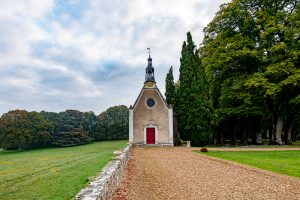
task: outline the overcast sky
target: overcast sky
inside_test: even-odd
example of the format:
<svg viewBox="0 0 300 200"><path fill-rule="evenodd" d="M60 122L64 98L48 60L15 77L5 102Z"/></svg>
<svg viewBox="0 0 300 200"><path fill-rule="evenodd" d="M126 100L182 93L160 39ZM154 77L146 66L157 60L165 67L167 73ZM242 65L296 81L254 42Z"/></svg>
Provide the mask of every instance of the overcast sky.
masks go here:
<svg viewBox="0 0 300 200"><path fill-rule="evenodd" d="M25 109L29 111L39 111L43 110L57 112L69 109L76 109L82 111L93 111L98 114L111 106L124 104L128 106L134 103L143 85L144 79L144 70L147 64L147 47L151 47L156 81L161 92L165 91L164 80L169 67L173 65L176 80L178 76L180 54L182 42L186 39L186 32L191 31L196 45L200 44L203 38L202 29L212 20L222 3L228 2L228 0L120 0L97 0L93 1L81 0L71 0L67 1L57 0L0 0L0 114L13 109Z"/></svg>

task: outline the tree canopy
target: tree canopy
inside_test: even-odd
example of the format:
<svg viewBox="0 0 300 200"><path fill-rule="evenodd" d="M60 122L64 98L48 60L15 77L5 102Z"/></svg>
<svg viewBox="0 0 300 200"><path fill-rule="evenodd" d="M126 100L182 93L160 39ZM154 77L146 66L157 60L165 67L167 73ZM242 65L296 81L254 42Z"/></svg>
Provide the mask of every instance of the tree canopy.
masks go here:
<svg viewBox="0 0 300 200"><path fill-rule="evenodd" d="M98 140L113 140L128 139L129 131L129 111L126 105L121 105L119 106L114 106L109 108L104 112L101 113L97 118L97 125L95 133L95 139Z"/></svg>
<svg viewBox="0 0 300 200"><path fill-rule="evenodd" d="M51 122L46 119L40 114L36 112L28 112L24 110L12 110L7 113L3 114L0 120L0 146L4 148L10 149L14 149L25 150L29 148L40 146L45 146L49 144L51 136L50 131L53 126Z"/></svg>
<svg viewBox="0 0 300 200"><path fill-rule="evenodd" d="M0 119L0 148L24 150L37 147L54 146L73 146L88 143L94 140L111 140L128 139L128 108L125 106L114 106L97 116L92 111L88 112L81 112L77 110L67 110L59 113L42 111L40 112L28 112L25 110L13 110L2 115Z"/></svg>
<svg viewBox="0 0 300 200"><path fill-rule="evenodd" d="M200 50L201 56L206 72L208 78L210 95L217 113L219 122L219 130L229 129L234 131L238 129L242 131L249 130L254 136L264 129L269 129L270 139L273 144L282 144L281 137L284 132L288 135L296 115L296 111L299 107L300 82L299 49L299 1L295 0L278 0L274 1L256 0L233 0L232 2L221 6L220 10L215 17L204 30L205 36ZM255 120L257 129L248 129ZM235 121L235 125L231 124ZM288 136L289 140L292 136Z"/></svg>

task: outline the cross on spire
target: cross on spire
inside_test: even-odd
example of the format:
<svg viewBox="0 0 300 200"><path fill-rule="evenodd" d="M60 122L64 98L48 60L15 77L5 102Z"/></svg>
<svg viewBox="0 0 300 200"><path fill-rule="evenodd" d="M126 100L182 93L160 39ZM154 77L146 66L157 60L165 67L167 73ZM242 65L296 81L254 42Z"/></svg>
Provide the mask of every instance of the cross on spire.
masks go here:
<svg viewBox="0 0 300 200"><path fill-rule="evenodd" d="M150 47L147 48L148 52L147 52L149 55L150 58L151 50L150 52Z"/></svg>

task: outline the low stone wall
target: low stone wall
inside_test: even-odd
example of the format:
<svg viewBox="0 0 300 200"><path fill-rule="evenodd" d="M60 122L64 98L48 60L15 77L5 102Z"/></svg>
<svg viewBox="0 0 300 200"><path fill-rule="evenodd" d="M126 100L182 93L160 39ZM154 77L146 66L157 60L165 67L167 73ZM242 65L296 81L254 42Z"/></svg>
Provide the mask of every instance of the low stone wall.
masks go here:
<svg viewBox="0 0 300 200"><path fill-rule="evenodd" d="M130 153L131 145L129 145L122 151L115 151L116 158L115 158L106 165L101 171L100 175L93 181L76 195L74 199L77 200L106 200L111 199L112 195L114 191L118 186L121 181L124 177L128 159Z"/></svg>

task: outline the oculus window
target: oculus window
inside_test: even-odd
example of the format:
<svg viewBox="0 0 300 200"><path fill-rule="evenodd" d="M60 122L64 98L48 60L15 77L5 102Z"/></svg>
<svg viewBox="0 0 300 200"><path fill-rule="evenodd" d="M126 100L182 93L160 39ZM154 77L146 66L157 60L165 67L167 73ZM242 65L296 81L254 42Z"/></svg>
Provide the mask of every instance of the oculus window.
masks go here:
<svg viewBox="0 0 300 200"><path fill-rule="evenodd" d="M156 100L152 97L150 97L146 99L145 103L148 108L153 108L156 104Z"/></svg>

